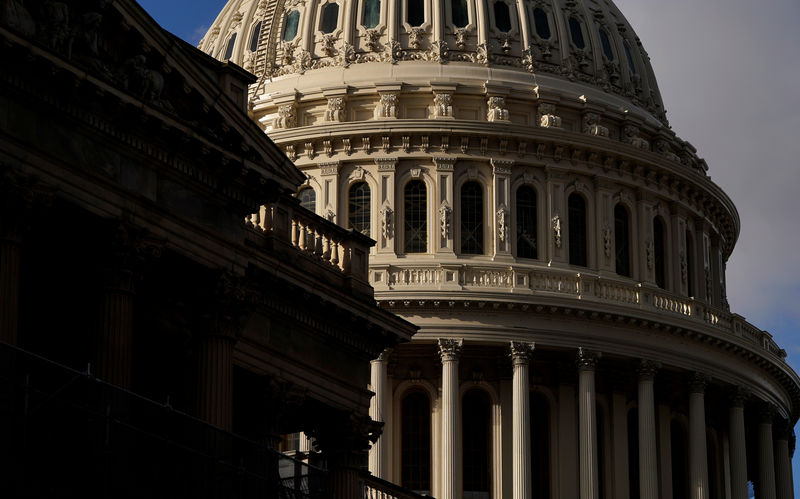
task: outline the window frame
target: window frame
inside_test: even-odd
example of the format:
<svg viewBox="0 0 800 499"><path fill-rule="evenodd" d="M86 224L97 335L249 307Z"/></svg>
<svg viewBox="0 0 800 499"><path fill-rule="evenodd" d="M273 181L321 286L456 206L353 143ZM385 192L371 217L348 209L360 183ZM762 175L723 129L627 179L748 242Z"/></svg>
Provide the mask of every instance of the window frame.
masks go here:
<svg viewBox="0 0 800 499"><path fill-rule="evenodd" d="M620 201L614 204L614 259L615 273L623 277L632 278L633 273L632 268L632 227L632 211L628 205ZM627 267L627 274L619 273L619 252L620 250L618 242L620 239L618 232L618 225L617 208L624 210L626 223Z"/></svg>
<svg viewBox="0 0 800 499"><path fill-rule="evenodd" d="M591 231L590 233L589 199L581 192L575 190L567 195L567 253L569 265L585 268L589 268L590 262L590 251ZM583 263L573 261L573 245L578 243L574 239L573 235L577 233L577 229L574 229L575 225L572 215L573 210L570 205L570 201L575 195L583 201Z"/></svg>
<svg viewBox="0 0 800 499"><path fill-rule="evenodd" d="M297 39L300 34L300 30L303 13L299 8L292 8L289 10L284 12L282 19L282 24L280 32L280 37L279 44L288 43L293 43ZM286 38L286 33L288 26L288 22L289 16L295 12L297 12L297 27L293 37L289 39Z"/></svg>
<svg viewBox="0 0 800 499"><path fill-rule="evenodd" d="M487 234L489 233L487 221L487 214L486 203L489 198L487 188L484 182L476 178L468 178L459 184L457 192L458 196L456 210L458 214L457 225L458 229L457 248L459 255L464 256L478 256L485 255L490 246L487 242ZM474 253L468 253L464 251L464 233L463 229L464 219L464 208L463 190L466 185L471 183L477 185L481 194L481 204L480 202L481 215L480 252Z"/></svg>
<svg viewBox="0 0 800 499"><path fill-rule="evenodd" d="M314 208L305 207L316 213L317 199L316 192L313 187L309 186L305 186L298 190L295 196L303 207L303 202L300 198L301 194L308 191L311 191Z"/></svg>
<svg viewBox="0 0 800 499"><path fill-rule="evenodd" d="M431 189L427 182L423 178L409 177L402 185L401 194L402 192L402 211L401 215L402 225L402 254L426 254L430 252L431 244L431 229L429 203ZM407 192L408 186L414 182L418 182L423 186L425 196L422 204L423 210L423 215L422 219L425 225L424 231L424 251L408 251L407 230L408 211L407 198Z"/></svg>
<svg viewBox="0 0 800 499"><path fill-rule="evenodd" d="M248 47L249 52L253 53L257 52L260 39L261 31L263 24L263 20L259 20L251 26L250 32L250 43Z"/></svg>
<svg viewBox="0 0 800 499"><path fill-rule="evenodd" d="M542 245L540 213L541 213L539 189L531 183L525 182L514 186L513 207L513 224L516 229L514 232L514 238L513 253L516 258L523 258L527 260L539 260L543 256ZM531 257L521 256L520 253L519 229L521 225L520 214L519 191L524 188L531 189L534 195L533 212L535 239L535 247L534 252L535 256Z"/></svg>
<svg viewBox="0 0 800 499"><path fill-rule="evenodd" d="M345 193L346 219L345 217L346 227L349 231L351 229L364 234L364 231L359 231L353 228L351 220L352 211L351 208L351 198L352 190L358 185L363 183L367 187L369 196L368 197L366 205L368 211L367 220L367 231L366 235L371 238L374 231L373 223L374 213L372 203L373 205L373 186L365 179L356 179L351 182L347 186Z"/></svg>

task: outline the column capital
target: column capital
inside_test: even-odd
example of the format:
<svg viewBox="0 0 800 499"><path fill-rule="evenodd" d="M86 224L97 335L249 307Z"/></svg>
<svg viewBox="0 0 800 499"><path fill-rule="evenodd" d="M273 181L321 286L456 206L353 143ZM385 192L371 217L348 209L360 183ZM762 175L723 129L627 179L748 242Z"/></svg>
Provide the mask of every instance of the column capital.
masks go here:
<svg viewBox="0 0 800 499"><path fill-rule="evenodd" d="M777 409L772 403L764 402L759 404L758 411L758 417L759 423L764 424L768 424L772 425L775 418L777 414Z"/></svg>
<svg viewBox="0 0 800 499"><path fill-rule="evenodd" d="M660 362L644 359L642 359L639 363L636 370L638 377L640 381L648 380L652 381L655 377L657 371L661 369L662 365Z"/></svg>
<svg viewBox="0 0 800 499"><path fill-rule="evenodd" d="M134 224L129 220L124 218L111 221L108 228L109 248L103 267L106 287L111 290L133 293L137 281L141 278L146 261L159 259L165 242L152 237L147 230Z"/></svg>
<svg viewBox="0 0 800 499"><path fill-rule="evenodd" d="M0 220L0 240L19 243L29 229L44 222L44 214L52 205L55 189L45 185L34 175L28 175L17 171L10 165L3 163L0 173L0 212L3 216Z"/></svg>
<svg viewBox="0 0 800 499"><path fill-rule="evenodd" d="M751 395L751 394L748 390L741 386L735 386L730 389L728 395L728 399L731 407L736 407L743 408L745 404Z"/></svg>
<svg viewBox="0 0 800 499"><path fill-rule="evenodd" d="M705 391L705 389L712 379L707 375L698 371L693 372L688 382L690 393L698 393L703 394Z"/></svg>
<svg viewBox="0 0 800 499"><path fill-rule="evenodd" d="M601 353L596 351L584 349L583 347L579 347L577 353L576 360L577 366L579 370L594 370L598 361L602 355Z"/></svg>
<svg viewBox="0 0 800 499"><path fill-rule="evenodd" d="M510 341L510 355L513 365L526 364L528 363L535 348L535 342L530 342Z"/></svg>
<svg viewBox="0 0 800 499"><path fill-rule="evenodd" d="M442 362L449 361L457 361L460 357L463 346L463 339L457 338L439 338L438 341L439 351L440 357Z"/></svg>
<svg viewBox="0 0 800 499"><path fill-rule="evenodd" d="M775 440L790 440L792 435L792 427L788 420L781 417L780 416L773 426L773 436Z"/></svg>
<svg viewBox="0 0 800 499"><path fill-rule="evenodd" d="M243 277L236 275L229 271L224 270L219 272L206 299L206 306L204 312L200 317L201 321L201 329L206 337L216 337L225 338L235 342L238 338L251 309L252 296L249 296L245 286Z"/></svg>
<svg viewBox="0 0 800 499"><path fill-rule="evenodd" d="M379 354L377 358L371 361L373 363L385 363L389 361L389 358L393 350L394 349L388 348L386 348Z"/></svg>

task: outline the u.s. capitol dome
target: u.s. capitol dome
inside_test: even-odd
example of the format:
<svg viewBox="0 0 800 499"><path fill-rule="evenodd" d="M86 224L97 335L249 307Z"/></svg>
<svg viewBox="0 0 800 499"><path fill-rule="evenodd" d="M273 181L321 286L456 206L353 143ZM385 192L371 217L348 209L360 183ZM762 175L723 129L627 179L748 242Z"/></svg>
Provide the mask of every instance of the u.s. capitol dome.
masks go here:
<svg viewBox="0 0 800 499"><path fill-rule="evenodd" d="M794 445L792 428L800 415L800 382L771 336L729 310L724 270L739 233L739 218L731 199L710 179L705 161L670 129L651 64L639 38L613 2L602 0L230 0L199 45L208 54L240 64L258 77L250 89L250 113L309 177L298 197L302 205L378 241L370 257L370 281L380 304L421 327L414 340L373 361L373 418L386 424L370 455L369 469L380 478L441 498L745 498L751 481L759 498L793 498L790 459ZM295 236L314 242L314 227L296 226Z"/></svg>

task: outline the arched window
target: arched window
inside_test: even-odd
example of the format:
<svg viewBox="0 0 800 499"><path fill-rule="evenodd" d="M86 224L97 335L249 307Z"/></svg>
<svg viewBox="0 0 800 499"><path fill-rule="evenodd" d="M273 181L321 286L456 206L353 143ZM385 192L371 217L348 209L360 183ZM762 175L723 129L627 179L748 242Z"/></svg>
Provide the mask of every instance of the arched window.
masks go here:
<svg viewBox="0 0 800 499"><path fill-rule="evenodd" d="M568 22L570 30L571 38L574 45L579 49L585 49L585 43L581 23L579 20L573 17L570 17Z"/></svg>
<svg viewBox="0 0 800 499"><path fill-rule="evenodd" d="M531 449L531 458L533 490L532 497L541 498L551 498L551 480L550 439L551 435L550 422L550 408L548 399L540 393L534 392L530 396Z"/></svg>
<svg viewBox="0 0 800 499"><path fill-rule="evenodd" d="M663 289L666 287L666 273L664 229L663 223L659 217L655 217L653 220L654 256L654 267L656 284Z"/></svg>
<svg viewBox="0 0 800 499"><path fill-rule="evenodd" d="M461 205L460 216L461 214L461 252L465 254L483 254L483 197L482 186L476 182L467 182L462 186L460 199Z"/></svg>
<svg viewBox="0 0 800 499"><path fill-rule="evenodd" d="M464 394L462 404L463 482L464 497L475 499L488 499L491 488L490 478L491 468L491 407L490 400L482 389L471 389Z"/></svg>
<svg viewBox="0 0 800 499"><path fill-rule="evenodd" d="M605 56L609 61L614 61L614 55L609 37L606 31L602 28L600 28L599 31L602 49Z"/></svg>
<svg viewBox="0 0 800 499"><path fill-rule="evenodd" d="M535 8L533 11L534 24L536 33L540 38L547 40L551 38L551 33L547 13L543 9L539 8Z"/></svg>
<svg viewBox="0 0 800 499"><path fill-rule="evenodd" d="M536 191L531 186L522 186L517 189L516 200L517 250L517 257L534 259L538 258L537 233L537 215L536 211L537 207Z"/></svg>
<svg viewBox="0 0 800 499"><path fill-rule="evenodd" d="M624 50L628 64L630 70L632 74L636 74L637 72L635 64L628 44L626 40L623 45Z"/></svg>
<svg viewBox="0 0 800 499"><path fill-rule="evenodd" d="M283 38L284 41L292 41L296 37L298 30L300 14L299 10L293 10L287 14L285 22Z"/></svg>
<svg viewBox="0 0 800 499"><path fill-rule="evenodd" d="M682 424L676 420L672 420L670 426L670 440L672 471L672 483L673 495L677 498L690 497L690 492L688 467L689 463L687 448L687 436Z"/></svg>
<svg viewBox="0 0 800 499"><path fill-rule="evenodd" d="M466 0L451 0L451 12L452 22L457 28L461 28L466 27L469 23L469 18L467 2Z"/></svg>
<svg viewBox="0 0 800 499"><path fill-rule="evenodd" d="M350 187L348 199L348 216L349 228L369 236L370 232L370 188L366 182L359 182L354 184Z"/></svg>
<svg viewBox="0 0 800 499"><path fill-rule="evenodd" d="M568 220L569 242L569 263L573 265L586 267L588 259L587 248L586 202L580 194L574 193L568 197Z"/></svg>
<svg viewBox="0 0 800 499"><path fill-rule="evenodd" d="M500 31L507 33L511 31L511 19L508 5L502 0L497 0L494 4L494 13L495 27Z"/></svg>
<svg viewBox="0 0 800 499"><path fill-rule="evenodd" d="M685 240L686 268L687 290L687 294L689 297L693 297L695 293L694 288L694 241L690 231L686 229Z"/></svg>
<svg viewBox="0 0 800 499"><path fill-rule="evenodd" d="M616 273L627 277L631 277L630 266L630 243L629 216L627 208L621 204L617 204L614 210L615 228L615 259Z"/></svg>
<svg viewBox="0 0 800 499"><path fill-rule="evenodd" d="M375 28L379 24L380 18L380 0L363 0L362 24L365 28L370 29Z"/></svg>
<svg viewBox="0 0 800 499"><path fill-rule="evenodd" d="M420 180L412 180L406 184L404 191L404 248L406 253L423 253L427 252L427 195L425 183Z"/></svg>
<svg viewBox="0 0 800 499"><path fill-rule="evenodd" d="M308 187L303 189L298 192L297 197L302 207L311 211L315 211L316 207L316 197L315 192L312 188Z"/></svg>
<svg viewBox="0 0 800 499"><path fill-rule="evenodd" d="M233 33L230 37L227 44L224 59L229 60L232 58L236 40L237 36L237 33Z"/></svg>
<svg viewBox="0 0 800 499"><path fill-rule="evenodd" d="M333 2L326 4L322 11L321 32L327 34L331 33L338 27L339 7L338 3Z"/></svg>
<svg viewBox="0 0 800 499"><path fill-rule="evenodd" d="M424 4L424 0L407 0L407 15L406 19L408 24L413 27L417 27L423 24L425 20Z"/></svg>
<svg viewBox="0 0 800 499"><path fill-rule="evenodd" d="M639 443L638 438L639 434L638 425L638 408L630 408L627 414L627 431L628 455L629 495L630 499L640 499L640 482L639 459ZM675 497L682 497L679 493Z"/></svg>
<svg viewBox="0 0 800 499"><path fill-rule="evenodd" d="M262 22L260 20L254 27L252 33L250 42L250 46L249 48L250 52L256 52L258 47L259 39L261 31Z"/></svg>
<svg viewBox="0 0 800 499"><path fill-rule="evenodd" d="M401 485L418 493L430 494L431 488L430 466L431 462L431 414L429 397L422 391L412 391L403 398L401 404Z"/></svg>

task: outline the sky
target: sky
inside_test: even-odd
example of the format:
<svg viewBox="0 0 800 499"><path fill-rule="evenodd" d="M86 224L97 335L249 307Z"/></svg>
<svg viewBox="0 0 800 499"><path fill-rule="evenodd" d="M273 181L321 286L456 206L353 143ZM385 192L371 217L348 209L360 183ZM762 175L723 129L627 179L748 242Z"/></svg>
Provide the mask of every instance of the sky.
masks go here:
<svg viewBox="0 0 800 499"><path fill-rule="evenodd" d="M789 363L800 372L800 173L800 41L800 3L796 0L668 0L615 0L635 30L651 58L671 126L680 137L691 142L708 162L710 178L724 189L738 208L742 225L740 237L727 266L728 298L732 311L745 317L753 324L772 333L779 345L787 351ZM144 0L139 2L162 26L196 46L224 4L224 0ZM795 495L800 497L800 450L794 458Z"/></svg>

